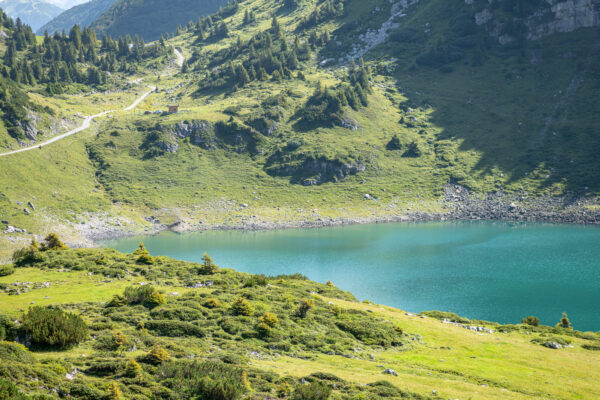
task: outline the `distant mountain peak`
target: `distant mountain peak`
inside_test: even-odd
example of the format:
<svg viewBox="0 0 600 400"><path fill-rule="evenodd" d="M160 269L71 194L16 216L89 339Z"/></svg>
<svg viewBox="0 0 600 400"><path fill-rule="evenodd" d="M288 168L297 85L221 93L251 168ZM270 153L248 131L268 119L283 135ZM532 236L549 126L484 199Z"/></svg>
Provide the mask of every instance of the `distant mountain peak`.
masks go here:
<svg viewBox="0 0 600 400"><path fill-rule="evenodd" d="M0 0L0 6L6 13L6 14L15 19L20 18L23 23L30 26L35 30L62 12L63 9L51 3L39 0Z"/></svg>

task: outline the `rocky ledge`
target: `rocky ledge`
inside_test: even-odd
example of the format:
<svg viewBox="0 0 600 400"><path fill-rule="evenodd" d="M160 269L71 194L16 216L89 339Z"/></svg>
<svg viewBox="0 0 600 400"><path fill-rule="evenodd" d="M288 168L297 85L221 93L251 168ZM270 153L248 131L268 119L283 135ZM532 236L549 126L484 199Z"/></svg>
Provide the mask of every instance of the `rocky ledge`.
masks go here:
<svg viewBox="0 0 600 400"><path fill-rule="evenodd" d="M448 185L445 190L444 203L449 212L445 218L459 220L496 220L586 224L600 224L600 198L572 195L553 197L530 197L525 193L509 194L501 191L483 196L471 193L468 189L457 185Z"/></svg>

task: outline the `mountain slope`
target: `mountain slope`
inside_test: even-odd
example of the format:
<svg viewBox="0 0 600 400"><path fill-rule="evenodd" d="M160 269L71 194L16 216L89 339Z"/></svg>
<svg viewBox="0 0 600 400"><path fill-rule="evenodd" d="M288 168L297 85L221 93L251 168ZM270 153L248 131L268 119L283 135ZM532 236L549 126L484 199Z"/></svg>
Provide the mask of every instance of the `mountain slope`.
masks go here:
<svg viewBox="0 0 600 400"><path fill-rule="evenodd" d="M404 2L343 0L288 2L253 0L231 4L212 16L188 25L164 44L180 49L186 59L180 73L165 75L160 66L170 63L174 72L173 54L146 55L140 63L123 38L114 42L121 61L106 69L114 86L106 94L42 96L50 104L68 104L74 115L80 102L102 100L103 110L94 105L94 113L119 108L109 103L120 96L118 83L127 79L158 87L134 112L120 113L102 122L96 135L85 135L40 151L42 161L25 176L20 162L0 159L4 200L0 205L11 225L46 234L49 224L74 241L96 240L116 235L164 230L313 226L355 222L419 220L447 218L527 220L600 223L600 176L596 154L600 148L598 26L597 9L558 2L550 3L427 0ZM48 159L70 159L86 164L60 172L62 163L46 165ZM38 182L62 180L65 198L56 198L54 188L45 188ZM15 205L35 200L40 206L31 216ZM23 165L36 164L33 152L20 160ZM63 201L68 201L74 216L62 210ZM179 105L179 113L167 114L171 105ZM23 182L28 182L35 190L23 191Z"/></svg>
<svg viewBox="0 0 600 400"><path fill-rule="evenodd" d="M15 19L20 18L23 23L31 26L33 30L37 30L37 29L64 11L60 8L50 3L37 0L2 0L0 3L0 7L10 16Z"/></svg>
<svg viewBox="0 0 600 400"><path fill-rule="evenodd" d="M75 6L61 13L41 27L37 31L38 35L43 35L46 30L52 35L54 32L69 31L72 26L76 24L80 25L83 28L89 26L115 3L115 0L91 0L91 1Z"/></svg>
<svg viewBox="0 0 600 400"><path fill-rule="evenodd" d="M189 22L195 20L202 16L216 12L220 6L225 5L225 0L173 0L169 1L161 0L145 0L141 1L127 0L118 0L91 25L94 30L100 34L107 34L114 37L137 34L147 40L156 40L164 33L173 33L180 24L184 26Z"/></svg>

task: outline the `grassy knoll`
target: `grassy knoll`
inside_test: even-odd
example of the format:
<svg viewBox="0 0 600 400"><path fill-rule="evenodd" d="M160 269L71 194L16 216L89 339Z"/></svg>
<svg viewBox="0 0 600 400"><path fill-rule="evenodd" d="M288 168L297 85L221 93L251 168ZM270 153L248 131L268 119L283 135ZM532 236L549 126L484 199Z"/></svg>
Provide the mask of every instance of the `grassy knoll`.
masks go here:
<svg viewBox="0 0 600 400"><path fill-rule="evenodd" d="M434 318L408 314L398 309L356 301L353 296L332 286L309 281L299 275L274 277L255 276L211 267L210 261L198 265L162 257L143 258L143 249L133 254L122 254L110 249L73 249L29 253L29 258L21 258L14 274L0 278L2 312L10 318L1 320L3 337L9 341L21 330L10 321L21 319L30 306L55 306L82 316L90 331L85 341L65 349L39 346L32 351L13 349L11 342L0 342L0 380L14 382L22 393L54 395L52 387L81 399L102 398L110 393L109 387L115 382L126 399L177 399L205 393L206 386L193 384L193 377L183 375L176 387L168 377L191 366L199 371L212 370L212 379L234 389L224 398L311 398L303 390L332 390L331 399L435 398L510 399L573 399L598 397L600 353L592 350L600 344L598 333L582 333L568 329L497 324L483 321L464 322L469 326L485 327L494 333L472 331ZM563 343L565 348L551 349L540 345L547 342ZM158 348L167 352L159 359L148 356ZM19 363L11 357L23 351ZM131 359L137 360L138 367L130 367ZM396 375L382 373L390 367ZM37 377L36 385L31 384L31 377ZM210 286L192 288L199 283Z"/></svg>

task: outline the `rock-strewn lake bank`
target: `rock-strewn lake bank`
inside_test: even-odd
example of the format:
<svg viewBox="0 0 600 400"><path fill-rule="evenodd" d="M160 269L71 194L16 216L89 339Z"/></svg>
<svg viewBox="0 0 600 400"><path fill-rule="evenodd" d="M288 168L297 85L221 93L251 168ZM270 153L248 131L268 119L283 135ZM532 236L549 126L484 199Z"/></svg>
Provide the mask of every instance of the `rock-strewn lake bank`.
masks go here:
<svg viewBox="0 0 600 400"><path fill-rule="evenodd" d="M578 224L600 224L600 197L584 197L575 195L555 197L535 197L524 194L510 194L499 192L486 195L475 194L460 186L448 185L440 202L445 212L427 212L406 210L402 213L399 209L386 214L367 217L354 217L328 218L320 216L311 216L304 219L275 221L266 219L258 215L239 222L234 222L211 224L183 219L170 224L163 224L151 218L146 218L153 226L145 227L130 225L116 226L112 224L85 224L80 232L87 240L95 242L143 234L154 234L166 231L172 231L180 233L199 231L222 230L271 230L295 228L314 228L361 224L405 222L480 220L515 221ZM370 201L378 201L369 195Z"/></svg>

